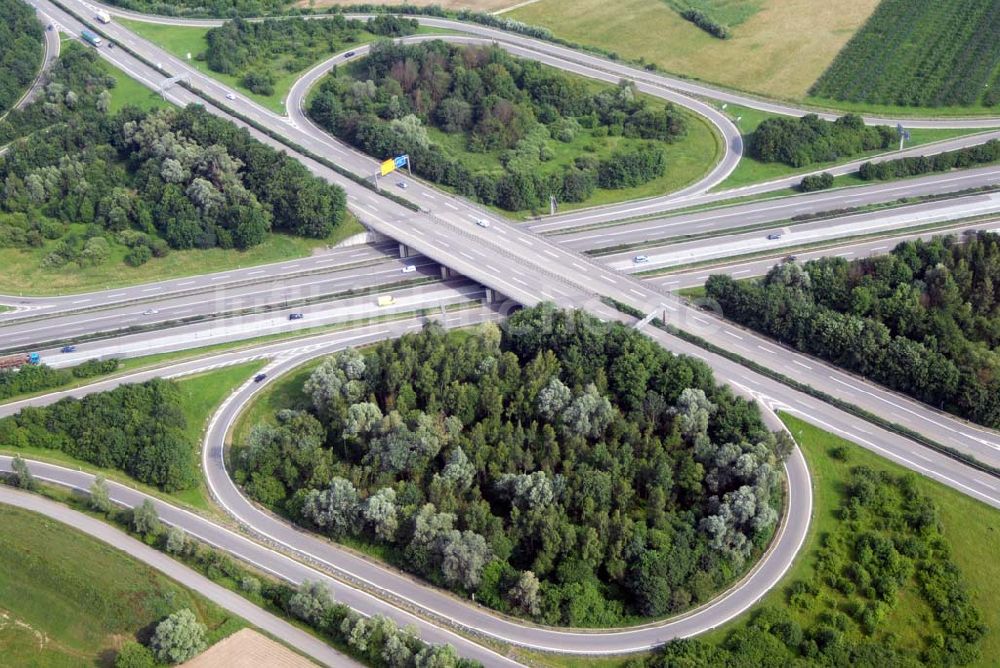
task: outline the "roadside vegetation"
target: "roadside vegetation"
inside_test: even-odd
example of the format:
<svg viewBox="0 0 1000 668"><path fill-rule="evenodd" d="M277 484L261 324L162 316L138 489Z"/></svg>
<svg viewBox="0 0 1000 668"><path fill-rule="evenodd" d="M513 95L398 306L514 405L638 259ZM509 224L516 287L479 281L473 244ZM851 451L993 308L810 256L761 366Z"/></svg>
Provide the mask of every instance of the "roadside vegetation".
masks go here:
<svg viewBox="0 0 1000 668"><path fill-rule="evenodd" d="M207 49L195 57L204 60L212 71L237 76L243 87L254 93L266 96L275 94L275 81L280 77L295 76L323 57L349 48L353 44L370 41L375 36L400 37L416 33L418 22L390 16L375 17L366 23L339 15L322 20L282 19L251 22L238 19L206 32Z"/></svg>
<svg viewBox="0 0 1000 668"><path fill-rule="evenodd" d="M214 507L204 483L199 463L203 432L212 414L222 400L261 367L265 362L253 361L171 381L158 379L139 384L126 384L109 391L91 394L81 399L66 398L47 407L28 407L11 417L0 419L0 451L80 467L161 495L202 511L211 512Z"/></svg>
<svg viewBox="0 0 1000 668"><path fill-rule="evenodd" d="M310 67L336 53L369 43L383 36L390 37L435 31L420 28L416 22L383 15L368 21L348 20L338 15L320 20L289 18L253 22L236 19L214 28L160 24L124 19L119 21L134 32L169 51L204 73L215 78L278 114L286 114L285 102L292 85Z"/></svg>
<svg viewBox="0 0 1000 668"><path fill-rule="evenodd" d="M201 16L222 17L245 16L262 16L280 13L289 4L288 0L108 0L108 4L137 12L173 16Z"/></svg>
<svg viewBox="0 0 1000 668"><path fill-rule="evenodd" d="M158 272L129 271L153 261L154 266L176 264L164 261L174 251L220 249L222 258L239 265L245 251L258 248L256 255L271 259L274 233L326 242L348 228L343 190L311 175L300 163L252 139L247 132L196 107L144 111L131 106L110 115L111 87L114 83L91 50L69 44L53 68L44 97L0 122L0 142L13 141L9 152L0 159L0 179L5 183L5 197L0 204L0 255L12 260L3 271L23 270L26 257L37 262L33 271L3 279L6 288L17 291L28 277L33 285L60 287L59 275L75 276L67 284L107 286L123 274L138 280ZM212 268L210 253L204 263L191 267L191 273Z"/></svg>
<svg viewBox="0 0 1000 668"><path fill-rule="evenodd" d="M1000 427L1000 359L996 352L1000 330L995 286L1000 280L1000 235L984 232L960 240L950 235L927 241L902 242L890 254L850 261L837 257L777 265L763 280L737 281L726 275L711 275L706 284L706 296L716 301L725 317L934 406L990 427Z"/></svg>
<svg viewBox="0 0 1000 668"><path fill-rule="evenodd" d="M304 627L339 650L374 668L482 668L481 663L459 657L453 645L430 645L421 640L412 624L400 628L393 620L382 615L366 617L334 599L327 584L309 580L295 587L269 573L249 566L226 552L203 542L178 527L166 527L159 517L155 505L148 499L136 508L120 508L110 500L106 482L98 476L85 494L35 480L23 468L21 473L3 476L3 481L39 494L100 519L173 558L270 613ZM125 640L121 634L108 638L112 647L95 660L95 665L123 668L152 668L184 662L220 639L246 626L243 620L230 616L221 626L213 626L207 615L196 606L178 607L186 603L169 590L163 593L171 611L155 624L149 624L134 635L135 640ZM78 657L73 661L42 664L76 666L81 663ZM10 626L0 626L0 648L5 640L3 633ZM101 605L100 595L86 601L91 605ZM46 527L62 526L47 519L41 519ZM3 581L0 577L0 606L3 602ZM113 548L91 541L115 555ZM70 606L62 598L60 612ZM132 589L120 595L138 596ZM86 607L70 611L77 616ZM160 579L149 584L156 589ZM125 586L132 584L127 576ZM116 571L110 569L102 577Z"/></svg>
<svg viewBox="0 0 1000 668"><path fill-rule="evenodd" d="M895 127L852 131L850 114L838 124L811 118L798 120L737 105L727 105L723 111L738 125L747 150L734 171L714 190L724 190L832 167L849 159L861 159L891 152L899 146ZM904 146L909 148L979 132L981 130L916 128L909 131L911 136ZM881 148L868 148L850 144L875 131L893 135L895 139ZM767 138L762 147L772 158L776 155L789 156L789 161L759 159L751 148L756 142L755 133L761 126L765 127ZM859 176L853 175L854 183L860 183ZM790 163L803 163L795 167ZM869 144L874 135L869 135ZM769 198L777 193L768 193Z"/></svg>
<svg viewBox="0 0 1000 668"><path fill-rule="evenodd" d="M945 172L955 169L970 168L1000 162L1000 140L993 139L983 144L941 153L931 156L910 157L873 163L866 163L861 166L858 173L859 178L864 181L897 179L937 172Z"/></svg>
<svg viewBox="0 0 1000 668"><path fill-rule="evenodd" d="M18 0L0 0L0 118L15 105L35 79L41 66L44 52L43 43L44 38L42 26L39 22L32 7Z"/></svg>
<svg viewBox="0 0 1000 668"><path fill-rule="evenodd" d="M276 389L267 400L278 412L235 442L230 456L235 478L252 498L327 536L359 546L433 582L499 610L549 624L608 627L674 613L704 601L751 566L772 535L780 506L780 465L789 444L766 430L755 407L716 384L709 369L696 359L674 356L621 324L606 325L586 315L542 306L515 314L503 330L487 324L471 333L446 334L437 326L372 347L367 354L348 349L291 378L285 405Z"/></svg>
<svg viewBox="0 0 1000 668"><path fill-rule="evenodd" d="M55 390L69 385L76 380L94 378L112 373L118 369L119 361L115 359L101 361L94 359L72 367L63 369L55 369L44 364L23 366L18 369L0 370L0 402L27 395L49 390Z"/></svg>
<svg viewBox="0 0 1000 668"><path fill-rule="evenodd" d="M113 665L116 654L142 655L148 663L119 663L123 666L153 666L151 655L135 647L137 639L149 643L158 637L158 647L175 651L162 655L187 658L181 648L167 641L167 632L156 633L160 624L170 616L190 618L198 635L194 647L206 647L246 626L245 621L109 545L55 521L21 509L0 505L0 521L5 529L0 534L0 603L4 623L0 625L0 648L6 665L47 666Z"/></svg>
<svg viewBox="0 0 1000 668"><path fill-rule="evenodd" d="M810 95L832 100L912 107L992 107L1000 101L1000 4L994 0L955 0L943 3L932 0L883 0L861 30L857 33L810 90Z"/></svg>
<svg viewBox="0 0 1000 668"><path fill-rule="evenodd" d="M530 61L515 59L498 47L460 47L437 41L418 45L376 44L367 58L326 78L310 101L309 116L341 138L379 159L409 154L414 172L484 203L510 211L547 210L550 195L565 203L588 203L598 191L613 192L616 200L634 198L639 187L662 183L668 173L691 179L691 172L681 173L671 162L671 145L683 145L693 124L698 132L706 131L690 115L669 104L651 103L626 81L615 87L593 87L583 80ZM711 166L714 151L703 157L705 164L695 175Z"/></svg>
<svg viewBox="0 0 1000 668"><path fill-rule="evenodd" d="M811 665L864 665L899 666L934 665L990 666L998 651L1000 614L994 583L1000 568L988 555L1000 547L1000 513L955 490L919 476L856 445L788 415L782 416L806 456L813 480L814 508L813 523L802 553L783 580L750 611L733 622L696 639L675 641L643 661L621 661L621 666L716 666L721 667Z"/></svg>

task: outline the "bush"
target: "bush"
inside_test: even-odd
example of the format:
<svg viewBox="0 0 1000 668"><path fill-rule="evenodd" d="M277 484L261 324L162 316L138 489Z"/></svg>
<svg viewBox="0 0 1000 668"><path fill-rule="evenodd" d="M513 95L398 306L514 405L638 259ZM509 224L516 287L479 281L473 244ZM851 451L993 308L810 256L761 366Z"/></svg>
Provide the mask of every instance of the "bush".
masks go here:
<svg viewBox="0 0 1000 668"><path fill-rule="evenodd" d="M154 668L157 663L150 649L134 641L129 641L124 644L115 657L115 668Z"/></svg>
<svg viewBox="0 0 1000 668"><path fill-rule="evenodd" d="M206 627L198 621L194 613L189 609L185 608L173 613L158 624L150 643L155 657L159 662L173 664L180 663L190 660L205 648L205 637Z"/></svg>
<svg viewBox="0 0 1000 668"><path fill-rule="evenodd" d="M983 144L929 156L907 157L881 161L876 163L866 162L859 168L859 176L864 180L888 180L913 176L929 173L948 171L955 168L962 168L1000 161L1000 140L993 139Z"/></svg>
<svg viewBox="0 0 1000 668"><path fill-rule="evenodd" d="M711 35L720 39L727 39L730 37L729 30L724 26L715 21L702 11L690 8L681 12L681 16L703 30Z"/></svg>
<svg viewBox="0 0 1000 668"><path fill-rule="evenodd" d="M812 192L831 188L834 183L834 179L833 175L827 172L818 174L805 176L800 183L799 189L803 192Z"/></svg>

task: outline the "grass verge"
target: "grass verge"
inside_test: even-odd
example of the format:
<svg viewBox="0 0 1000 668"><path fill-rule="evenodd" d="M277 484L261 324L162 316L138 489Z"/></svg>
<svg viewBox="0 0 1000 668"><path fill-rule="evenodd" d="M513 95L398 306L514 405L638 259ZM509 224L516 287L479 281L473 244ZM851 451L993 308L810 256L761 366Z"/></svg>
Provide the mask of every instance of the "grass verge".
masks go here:
<svg viewBox="0 0 1000 668"><path fill-rule="evenodd" d="M8 618L0 628L0 654L5 665L44 666L112 665L113 653L127 640L148 635L157 621L181 608L190 608L208 628L207 638L209 645L248 625L245 621L153 569L105 544L60 523L22 509L0 505L0 521L5 529L0 534L0 607Z"/></svg>
<svg viewBox="0 0 1000 668"><path fill-rule="evenodd" d="M328 239L309 239L273 233L261 244L245 251L216 248L172 251L162 258L154 258L139 267L131 267L123 261L128 248L116 241L110 241L111 251L109 259L101 265L81 267L73 265L53 269L42 267L42 260L60 241L47 240L42 247L29 249L0 248L0 264L3 268L1 276L5 293L26 296L52 296L111 289L181 277L217 272L248 266L273 263L307 256L365 229L356 219L349 215ZM86 226L81 224L70 225L70 231L82 234Z"/></svg>
<svg viewBox="0 0 1000 668"><path fill-rule="evenodd" d="M820 171L848 162L889 154L885 149L878 149L833 162L811 164L805 167L796 168L780 163L764 163L744 155L734 171L712 191L721 191L769 181L795 175ZM738 105L727 105L725 112L737 125L743 136L745 146L750 135L764 120L777 115ZM927 129L922 128L910 130L911 137L905 147L910 148L949 139L983 132L983 129ZM837 182L838 186L847 184Z"/></svg>

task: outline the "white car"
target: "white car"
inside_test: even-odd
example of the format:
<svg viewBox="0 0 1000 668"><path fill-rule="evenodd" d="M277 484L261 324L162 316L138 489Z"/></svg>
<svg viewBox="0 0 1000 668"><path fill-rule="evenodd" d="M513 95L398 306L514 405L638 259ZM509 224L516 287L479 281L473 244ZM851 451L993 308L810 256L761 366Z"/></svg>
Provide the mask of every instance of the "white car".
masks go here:
<svg viewBox="0 0 1000 668"><path fill-rule="evenodd" d="M402 268L402 273L406 274L407 273L412 273L416 271L416 266L414 265L407 265Z"/></svg>
<svg viewBox="0 0 1000 668"><path fill-rule="evenodd" d="M158 310L156 309L148 309L142 313L144 314L142 315L153 315L158 314Z"/></svg>
<svg viewBox="0 0 1000 668"><path fill-rule="evenodd" d="M633 259L633 264L643 264L648 262L648 257L645 255L636 255Z"/></svg>
<svg viewBox="0 0 1000 668"><path fill-rule="evenodd" d="M235 94L230 92L226 94L226 98L229 100L235 100L236 98Z"/></svg>
<svg viewBox="0 0 1000 668"><path fill-rule="evenodd" d="M476 220L476 224L481 227L484 228L489 228L490 224L489 220L482 218L480 218Z"/></svg>
<svg viewBox="0 0 1000 668"><path fill-rule="evenodd" d="M408 185L405 181L398 181L397 186L401 189L407 189Z"/></svg>

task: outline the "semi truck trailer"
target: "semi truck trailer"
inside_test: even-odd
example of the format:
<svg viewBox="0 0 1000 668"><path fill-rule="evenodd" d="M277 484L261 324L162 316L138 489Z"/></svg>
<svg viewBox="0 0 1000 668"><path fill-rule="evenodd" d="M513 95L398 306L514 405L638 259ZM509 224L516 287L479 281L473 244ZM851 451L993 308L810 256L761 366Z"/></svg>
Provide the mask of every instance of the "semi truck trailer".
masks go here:
<svg viewBox="0 0 1000 668"><path fill-rule="evenodd" d="M0 370L15 369L25 365L38 365L40 362L40 355L36 352L30 353L22 353L0 357Z"/></svg>

